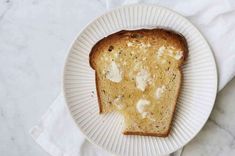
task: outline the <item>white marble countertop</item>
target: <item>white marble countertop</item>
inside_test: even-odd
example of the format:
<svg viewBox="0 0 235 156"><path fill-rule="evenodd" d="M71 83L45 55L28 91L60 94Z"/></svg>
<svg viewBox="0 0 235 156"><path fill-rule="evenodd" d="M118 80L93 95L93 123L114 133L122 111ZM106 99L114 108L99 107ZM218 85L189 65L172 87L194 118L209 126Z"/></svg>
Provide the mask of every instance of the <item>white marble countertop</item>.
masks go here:
<svg viewBox="0 0 235 156"><path fill-rule="evenodd" d="M21 155L28 156L45 156L49 155L45 152L33 141L28 132L31 127L37 122L60 91L61 78L63 65L67 50L75 37L84 25L90 21L91 19L104 11L104 7L102 1L94 5L90 5L88 12L80 12L77 8L82 5L84 1L69 0L70 2L63 0L50 1L46 0L1 0L0 3L0 124L0 155L7 156L17 156ZM235 154L235 122L232 121L235 117L235 78L224 90L219 93L211 117L203 129L184 149L183 156L214 155L224 155L229 156ZM89 12L95 16L88 18L80 18L78 17Z"/></svg>

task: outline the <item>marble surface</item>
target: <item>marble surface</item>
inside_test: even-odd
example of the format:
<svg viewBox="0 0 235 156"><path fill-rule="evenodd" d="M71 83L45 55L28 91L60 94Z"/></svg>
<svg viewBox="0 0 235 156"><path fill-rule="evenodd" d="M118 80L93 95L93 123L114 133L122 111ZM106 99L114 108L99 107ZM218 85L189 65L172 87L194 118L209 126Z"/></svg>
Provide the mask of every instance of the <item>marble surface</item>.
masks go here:
<svg viewBox="0 0 235 156"><path fill-rule="evenodd" d="M71 44L78 33L90 20L104 11L104 7L102 3L97 3L95 6L91 3L82 4L86 1L69 0L69 2L64 0L0 0L0 124L0 156L42 156L47 155L32 139L28 133L30 128L35 125L56 97L61 89L61 81L64 59ZM79 6L85 6L90 10L78 10ZM92 16L85 18L82 17L89 12Z"/></svg>
<svg viewBox="0 0 235 156"><path fill-rule="evenodd" d="M190 142L185 147L183 151L182 156L232 156L235 154L235 121L234 123L235 115L235 77L218 95L211 115L209 119L206 124L197 136Z"/></svg>
<svg viewBox="0 0 235 156"><path fill-rule="evenodd" d="M61 78L64 60L68 49L71 43L81 29L93 18L104 12L105 5L102 0L92 1L93 3L85 3L85 1L69 0L0 0L0 124L0 156L17 156L21 155L28 156L48 156L32 139L27 131L38 121L59 92L61 88ZM235 117L235 79L233 79L224 90L219 93L213 111L209 120L202 130L183 150L183 156L214 155L224 155L229 156L235 154L235 122L232 121ZM90 9L82 10L77 9L81 5ZM86 18L80 18L88 13L92 15Z"/></svg>

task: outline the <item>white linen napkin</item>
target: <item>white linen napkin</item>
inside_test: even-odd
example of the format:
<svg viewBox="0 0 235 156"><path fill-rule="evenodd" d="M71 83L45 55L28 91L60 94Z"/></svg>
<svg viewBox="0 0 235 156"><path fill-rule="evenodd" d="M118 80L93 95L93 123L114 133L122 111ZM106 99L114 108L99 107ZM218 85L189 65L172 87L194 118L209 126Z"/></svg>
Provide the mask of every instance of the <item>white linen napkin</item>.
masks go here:
<svg viewBox="0 0 235 156"><path fill-rule="evenodd" d="M200 1L190 0L186 1L176 0L173 1L169 0L160 1L142 0L110 0L102 1L99 2L105 5L107 9L113 8L122 5L134 3L152 3L167 7L176 11L185 16L196 25L208 41L214 53L218 69L219 83L219 91L235 76L235 42L235 2L227 0L222 1L220 0L206 0ZM60 93L38 124L31 129L30 133L35 141L46 151L53 156L105 156L112 155L88 142L75 124L68 112L62 93ZM76 9L87 9L84 5ZM87 3L91 3L91 1L87 1Z"/></svg>

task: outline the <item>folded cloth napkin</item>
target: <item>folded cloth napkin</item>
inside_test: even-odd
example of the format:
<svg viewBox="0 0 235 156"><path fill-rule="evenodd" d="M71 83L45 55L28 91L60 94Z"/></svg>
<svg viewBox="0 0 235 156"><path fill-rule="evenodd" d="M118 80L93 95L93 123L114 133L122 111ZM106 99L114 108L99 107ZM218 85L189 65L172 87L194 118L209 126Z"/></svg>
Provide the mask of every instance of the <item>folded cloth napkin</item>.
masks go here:
<svg viewBox="0 0 235 156"><path fill-rule="evenodd" d="M76 9L84 10L88 8L87 3L102 3L104 10L127 4L136 3L145 3L156 4L167 7L180 13L185 16L196 25L203 34L210 44L213 50L217 64L219 80L219 91L235 76L235 46L234 42L235 34L235 5L234 1L224 0L225 1L217 0L209 0L199 1L191 0L185 1L177 0L173 1L169 0L160 1L140 0L103 0L94 2L88 1L84 2L82 7ZM46 151L53 156L103 156L110 155L110 154L88 142L83 135L78 129L68 112L62 93L60 93L38 124L31 129L30 133L35 141ZM81 18L85 18L85 16L81 14ZM89 14L85 15L89 17Z"/></svg>

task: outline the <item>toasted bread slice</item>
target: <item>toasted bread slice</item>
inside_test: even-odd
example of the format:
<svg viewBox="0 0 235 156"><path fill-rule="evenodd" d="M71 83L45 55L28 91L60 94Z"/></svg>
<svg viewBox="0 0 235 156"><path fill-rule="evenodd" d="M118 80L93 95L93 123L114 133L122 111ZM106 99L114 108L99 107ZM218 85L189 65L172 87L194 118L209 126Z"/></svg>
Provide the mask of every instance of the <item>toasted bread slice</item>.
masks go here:
<svg viewBox="0 0 235 156"><path fill-rule="evenodd" d="M90 55L90 64L96 73L96 82L100 113L105 113L113 111L117 111L124 115L124 134L155 136L160 136L164 137L168 136L180 88L182 77L181 67L187 56L188 50L186 41L183 36L172 31L161 29L140 29L142 30L126 31L121 31L108 36L99 41L92 49Z"/></svg>

